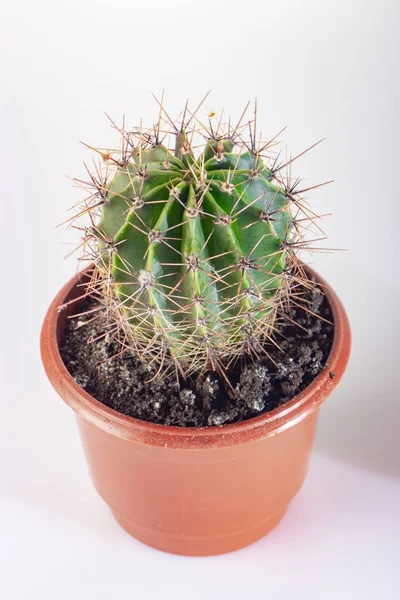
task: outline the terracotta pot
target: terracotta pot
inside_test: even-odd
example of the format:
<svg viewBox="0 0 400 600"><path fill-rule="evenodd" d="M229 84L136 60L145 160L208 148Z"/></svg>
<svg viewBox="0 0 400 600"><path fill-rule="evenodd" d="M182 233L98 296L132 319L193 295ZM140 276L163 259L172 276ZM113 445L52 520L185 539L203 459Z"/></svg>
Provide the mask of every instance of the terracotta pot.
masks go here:
<svg viewBox="0 0 400 600"><path fill-rule="evenodd" d="M110 507L115 517L125 530L143 542L164 551L188 555L209 555L229 552L254 542L272 530L284 516L290 502L302 486L307 472L320 405L328 397L343 375L350 354L350 332L348 320L342 305L333 290L317 275L318 281L324 285L334 317L334 335L333 346L325 368L303 392L278 409L240 423L208 428L183 428L152 424L123 415L103 405L83 390L74 380L62 362L58 346L69 314L77 312L77 303L60 312L58 306L81 295L82 289L77 286L84 273L73 278L58 294L51 305L44 321L41 338L41 353L46 373L57 392L75 412L92 480L99 494Z"/></svg>

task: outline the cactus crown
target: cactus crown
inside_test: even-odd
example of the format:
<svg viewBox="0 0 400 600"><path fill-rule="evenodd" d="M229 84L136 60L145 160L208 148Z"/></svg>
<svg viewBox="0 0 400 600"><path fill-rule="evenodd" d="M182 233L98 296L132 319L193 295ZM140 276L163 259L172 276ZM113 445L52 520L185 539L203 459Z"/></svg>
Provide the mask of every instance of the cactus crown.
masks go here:
<svg viewBox="0 0 400 600"><path fill-rule="evenodd" d="M245 118L245 110L235 127L210 114L207 124L200 122L197 111L191 111L187 104L179 119L174 122L159 101L159 117L156 125L146 131L143 127L127 131L123 125L119 130L122 142L120 150L97 150L103 160L90 175L89 182L76 181L90 190L78 215L89 215L91 226L84 229L84 255L94 266L86 291L100 301L109 318L109 333L121 343L121 351L131 348L161 373L161 367L174 368L183 376L211 369L223 372L241 354L266 352L266 342L273 340L276 319L287 310L287 303L296 299L296 290L306 279L297 257L297 251L308 244L301 235L316 215L309 210L296 181L282 175L283 171L294 159L281 164L275 151L276 137L266 142L258 138L256 123L256 108L250 121Z"/></svg>

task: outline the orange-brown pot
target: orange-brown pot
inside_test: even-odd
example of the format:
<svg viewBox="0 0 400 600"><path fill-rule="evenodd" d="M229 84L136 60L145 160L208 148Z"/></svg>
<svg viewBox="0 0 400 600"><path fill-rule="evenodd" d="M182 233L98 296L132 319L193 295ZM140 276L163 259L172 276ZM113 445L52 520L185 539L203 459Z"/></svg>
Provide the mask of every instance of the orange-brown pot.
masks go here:
<svg viewBox="0 0 400 600"><path fill-rule="evenodd" d="M347 364L350 351L350 332L348 320L342 305L333 290L317 275L317 280L323 284L333 313L334 325L333 345L325 368L306 389L286 404L270 412L240 423L206 428L183 428L153 424L123 415L107 407L85 392L74 380L64 365L59 352L59 344L68 315L77 311L75 303L59 313L58 307L81 294L82 288L76 287L84 273L69 281L55 298L46 315L41 336L41 353L46 373L57 392L75 412L92 480L98 492L108 505L123 528L138 539L161 550L186 555L212 555L236 550L257 540L274 528L284 516L290 502L303 484L307 471L320 406L340 380Z"/></svg>

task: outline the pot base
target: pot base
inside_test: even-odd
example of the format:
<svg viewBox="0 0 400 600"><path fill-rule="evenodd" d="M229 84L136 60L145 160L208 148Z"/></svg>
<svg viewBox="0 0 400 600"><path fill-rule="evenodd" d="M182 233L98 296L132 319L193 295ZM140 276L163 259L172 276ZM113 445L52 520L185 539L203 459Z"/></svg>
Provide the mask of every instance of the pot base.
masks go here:
<svg viewBox="0 0 400 600"><path fill-rule="evenodd" d="M207 556L224 554L244 548L259 540L272 531L279 523L287 512L288 505L284 510L251 528L222 537L201 536L175 536L159 531L155 531L141 526L121 516L114 511L111 511L114 517L121 527L129 534L139 541L158 550L179 555L192 556Z"/></svg>

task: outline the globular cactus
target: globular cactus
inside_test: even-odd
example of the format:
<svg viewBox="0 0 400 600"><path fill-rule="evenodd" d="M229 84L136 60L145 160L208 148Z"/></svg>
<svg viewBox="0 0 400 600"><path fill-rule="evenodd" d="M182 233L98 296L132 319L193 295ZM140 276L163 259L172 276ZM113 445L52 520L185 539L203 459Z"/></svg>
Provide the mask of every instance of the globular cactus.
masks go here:
<svg viewBox="0 0 400 600"><path fill-rule="evenodd" d="M273 335L275 319L284 306L293 285L299 281L299 271L295 272L294 236L298 235L299 228L294 217L299 205L294 187L277 180L281 165L271 159L269 166L264 156L275 143L256 144L255 121L234 128L199 124L198 118L187 109L178 126L170 119L161 105L159 122L152 130L122 131L122 149L119 153L100 151L108 166L114 166L111 178L91 175L91 183L95 188L84 210L91 214L92 226L86 230L86 246L94 268L88 290L107 308L110 319L110 332L122 343L122 348L133 348L147 363L167 368L173 366L183 376L210 369L222 372L238 357L247 352L260 354ZM242 135L245 128L250 127L250 141L245 143ZM175 141L171 149L162 138L167 135ZM202 148L197 145L199 135L203 139Z"/></svg>

